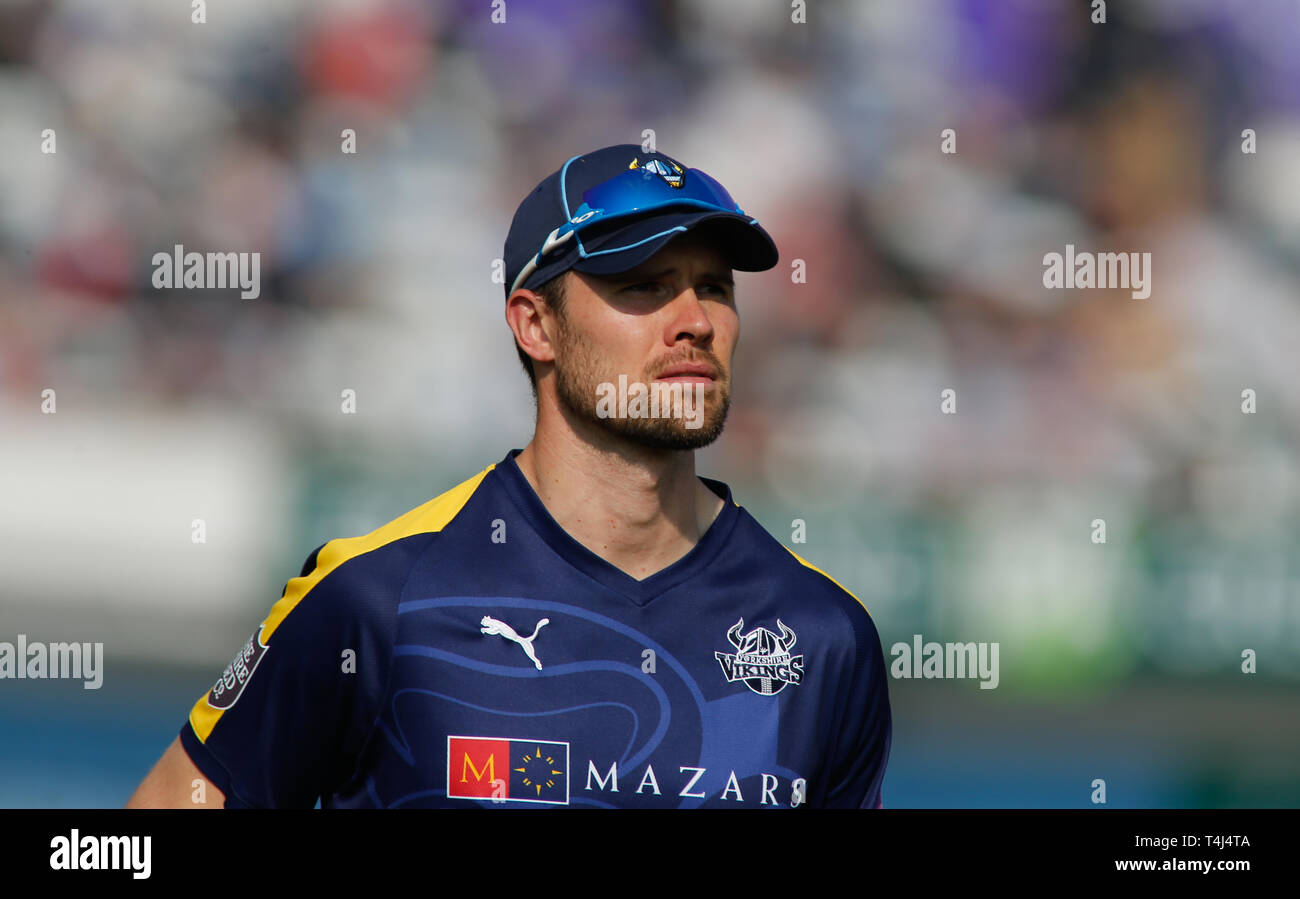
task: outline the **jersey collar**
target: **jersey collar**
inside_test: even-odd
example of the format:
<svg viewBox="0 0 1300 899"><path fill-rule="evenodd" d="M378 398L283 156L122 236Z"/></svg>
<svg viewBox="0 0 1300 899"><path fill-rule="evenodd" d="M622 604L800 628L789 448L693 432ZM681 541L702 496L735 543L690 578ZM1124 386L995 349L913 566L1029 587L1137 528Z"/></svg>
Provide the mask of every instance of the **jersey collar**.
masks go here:
<svg viewBox="0 0 1300 899"><path fill-rule="evenodd" d="M583 546L556 522L520 470L514 458L522 451L513 448L494 470L507 493L530 525L557 554L586 575L636 604L642 606L707 570L724 546L739 517L740 507L734 502L729 486L722 482L701 477L700 481L724 501L723 508L693 548L680 559L643 580L636 579Z"/></svg>

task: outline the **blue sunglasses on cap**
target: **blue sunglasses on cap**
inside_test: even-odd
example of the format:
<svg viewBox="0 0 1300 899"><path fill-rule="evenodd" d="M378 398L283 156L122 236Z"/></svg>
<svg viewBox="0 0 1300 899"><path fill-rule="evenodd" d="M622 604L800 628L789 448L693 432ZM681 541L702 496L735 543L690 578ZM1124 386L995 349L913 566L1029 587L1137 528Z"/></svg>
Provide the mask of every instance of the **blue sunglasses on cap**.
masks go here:
<svg viewBox="0 0 1300 899"><path fill-rule="evenodd" d="M593 225L672 206L691 207L746 215L720 183L702 171L693 168L682 170L654 160L645 167L630 169L583 192L583 202L567 221L549 234L539 252L524 266L509 290L513 294L540 265L543 257L566 244L570 238L576 238L579 255L584 258L625 251L678 230L686 230L680 226L667 229L631 244L590 252L582 244L579 233ZM568 210L567 196L563 196L563 177L561 177L562 200ZM750 224L757 224L757 219L751 219Z"/></svg>

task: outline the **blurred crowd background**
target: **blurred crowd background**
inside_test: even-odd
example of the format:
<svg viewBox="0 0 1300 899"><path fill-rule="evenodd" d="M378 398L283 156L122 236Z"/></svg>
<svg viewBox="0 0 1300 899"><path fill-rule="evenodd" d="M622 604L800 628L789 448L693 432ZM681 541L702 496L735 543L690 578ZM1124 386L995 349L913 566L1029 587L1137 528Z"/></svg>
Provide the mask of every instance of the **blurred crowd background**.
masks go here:
<svg viewBox="0 0 1300 899"><path fill-rule="evenodd" d="M742 327L728 430L699 461L776 535L864 598L885 641L999 641L1001 683L891 680L896 738L884 795L890 806L1085 806L1099 777L1113 806L1300 805L1300 384L1300 9L1293 0L1115 0L1098 25L1086 0L874 0L810 3L802 25L783 0L505 0L503 23L486 0L220 0L195 25L190 3L0 0L0 639L104 641L105 687L0 680L0 805L120 805L316 545L374 529L524 445L531 436L532 399L503 319L502 242L518 200L571 155L652 135L657 149L711 173L774 235L783 258L776 271L737 275ZM154 289L152 255L185 250L260 252L262 292ZM1152 253L1151 292L1044 289L1043 255L1078 250ZM940 414L940 392L956 390L957 414ZM341 153L341 130L355 129L356 154ZM790 544L794 519L806 522L807 543ZM1242 673L1243 650L1257 653L1257 674ZM940 152L944 128L954 130L957 153ZM356 391L356 414L341 412L343 390ZM1255 391L1257 412L1243 414L1243 390Z"/></svg>

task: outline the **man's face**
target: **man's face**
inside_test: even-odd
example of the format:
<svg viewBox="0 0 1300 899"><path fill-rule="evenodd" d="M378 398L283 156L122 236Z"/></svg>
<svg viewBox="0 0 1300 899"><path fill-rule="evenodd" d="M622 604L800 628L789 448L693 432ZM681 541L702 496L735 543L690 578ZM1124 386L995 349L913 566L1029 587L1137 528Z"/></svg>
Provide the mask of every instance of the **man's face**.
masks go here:
<svg viewBox="0 0 1300 899"><path fill-rule="evenodd" d="M571 271L554 344L557 392L560 403L572 413L612 434L651 449L691 450L712 443L722 431L729 404L730 367L739 329L732 274L721 252L689 231L636 268L616 275L600 276ZM608 417L609 403L597 404L622 375L629 387L639 382L665 399L680 388L686 402L677 411L693 413L689 416L660 408L660 417ZM690 406L700 394L697 385L702 388L702 405L692 410Z"/></svg>

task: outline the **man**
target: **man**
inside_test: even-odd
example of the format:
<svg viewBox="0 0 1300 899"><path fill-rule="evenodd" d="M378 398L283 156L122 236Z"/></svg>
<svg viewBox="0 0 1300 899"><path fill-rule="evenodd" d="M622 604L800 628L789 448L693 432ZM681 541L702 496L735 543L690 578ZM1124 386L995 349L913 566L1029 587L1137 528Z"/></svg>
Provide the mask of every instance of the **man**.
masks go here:
<svg viewBox="0 0 1300 899"><path fill-rule="evenodd" d="M693 450L717 439L726 416L739 321L731 271L770 270L779 259L771 238L712 178L665 155L623 144L572 158L524 199L506 237L506 317L537 398L534 440L458 486L364 537L332 540L315 551L213 689L197 702L180 734L129 804L191 806L199 783L213 805L363 807L581 805L603 807L877 807L892 734L880 638L860 601L767 534L719 482L696 477Z"/></svg>

